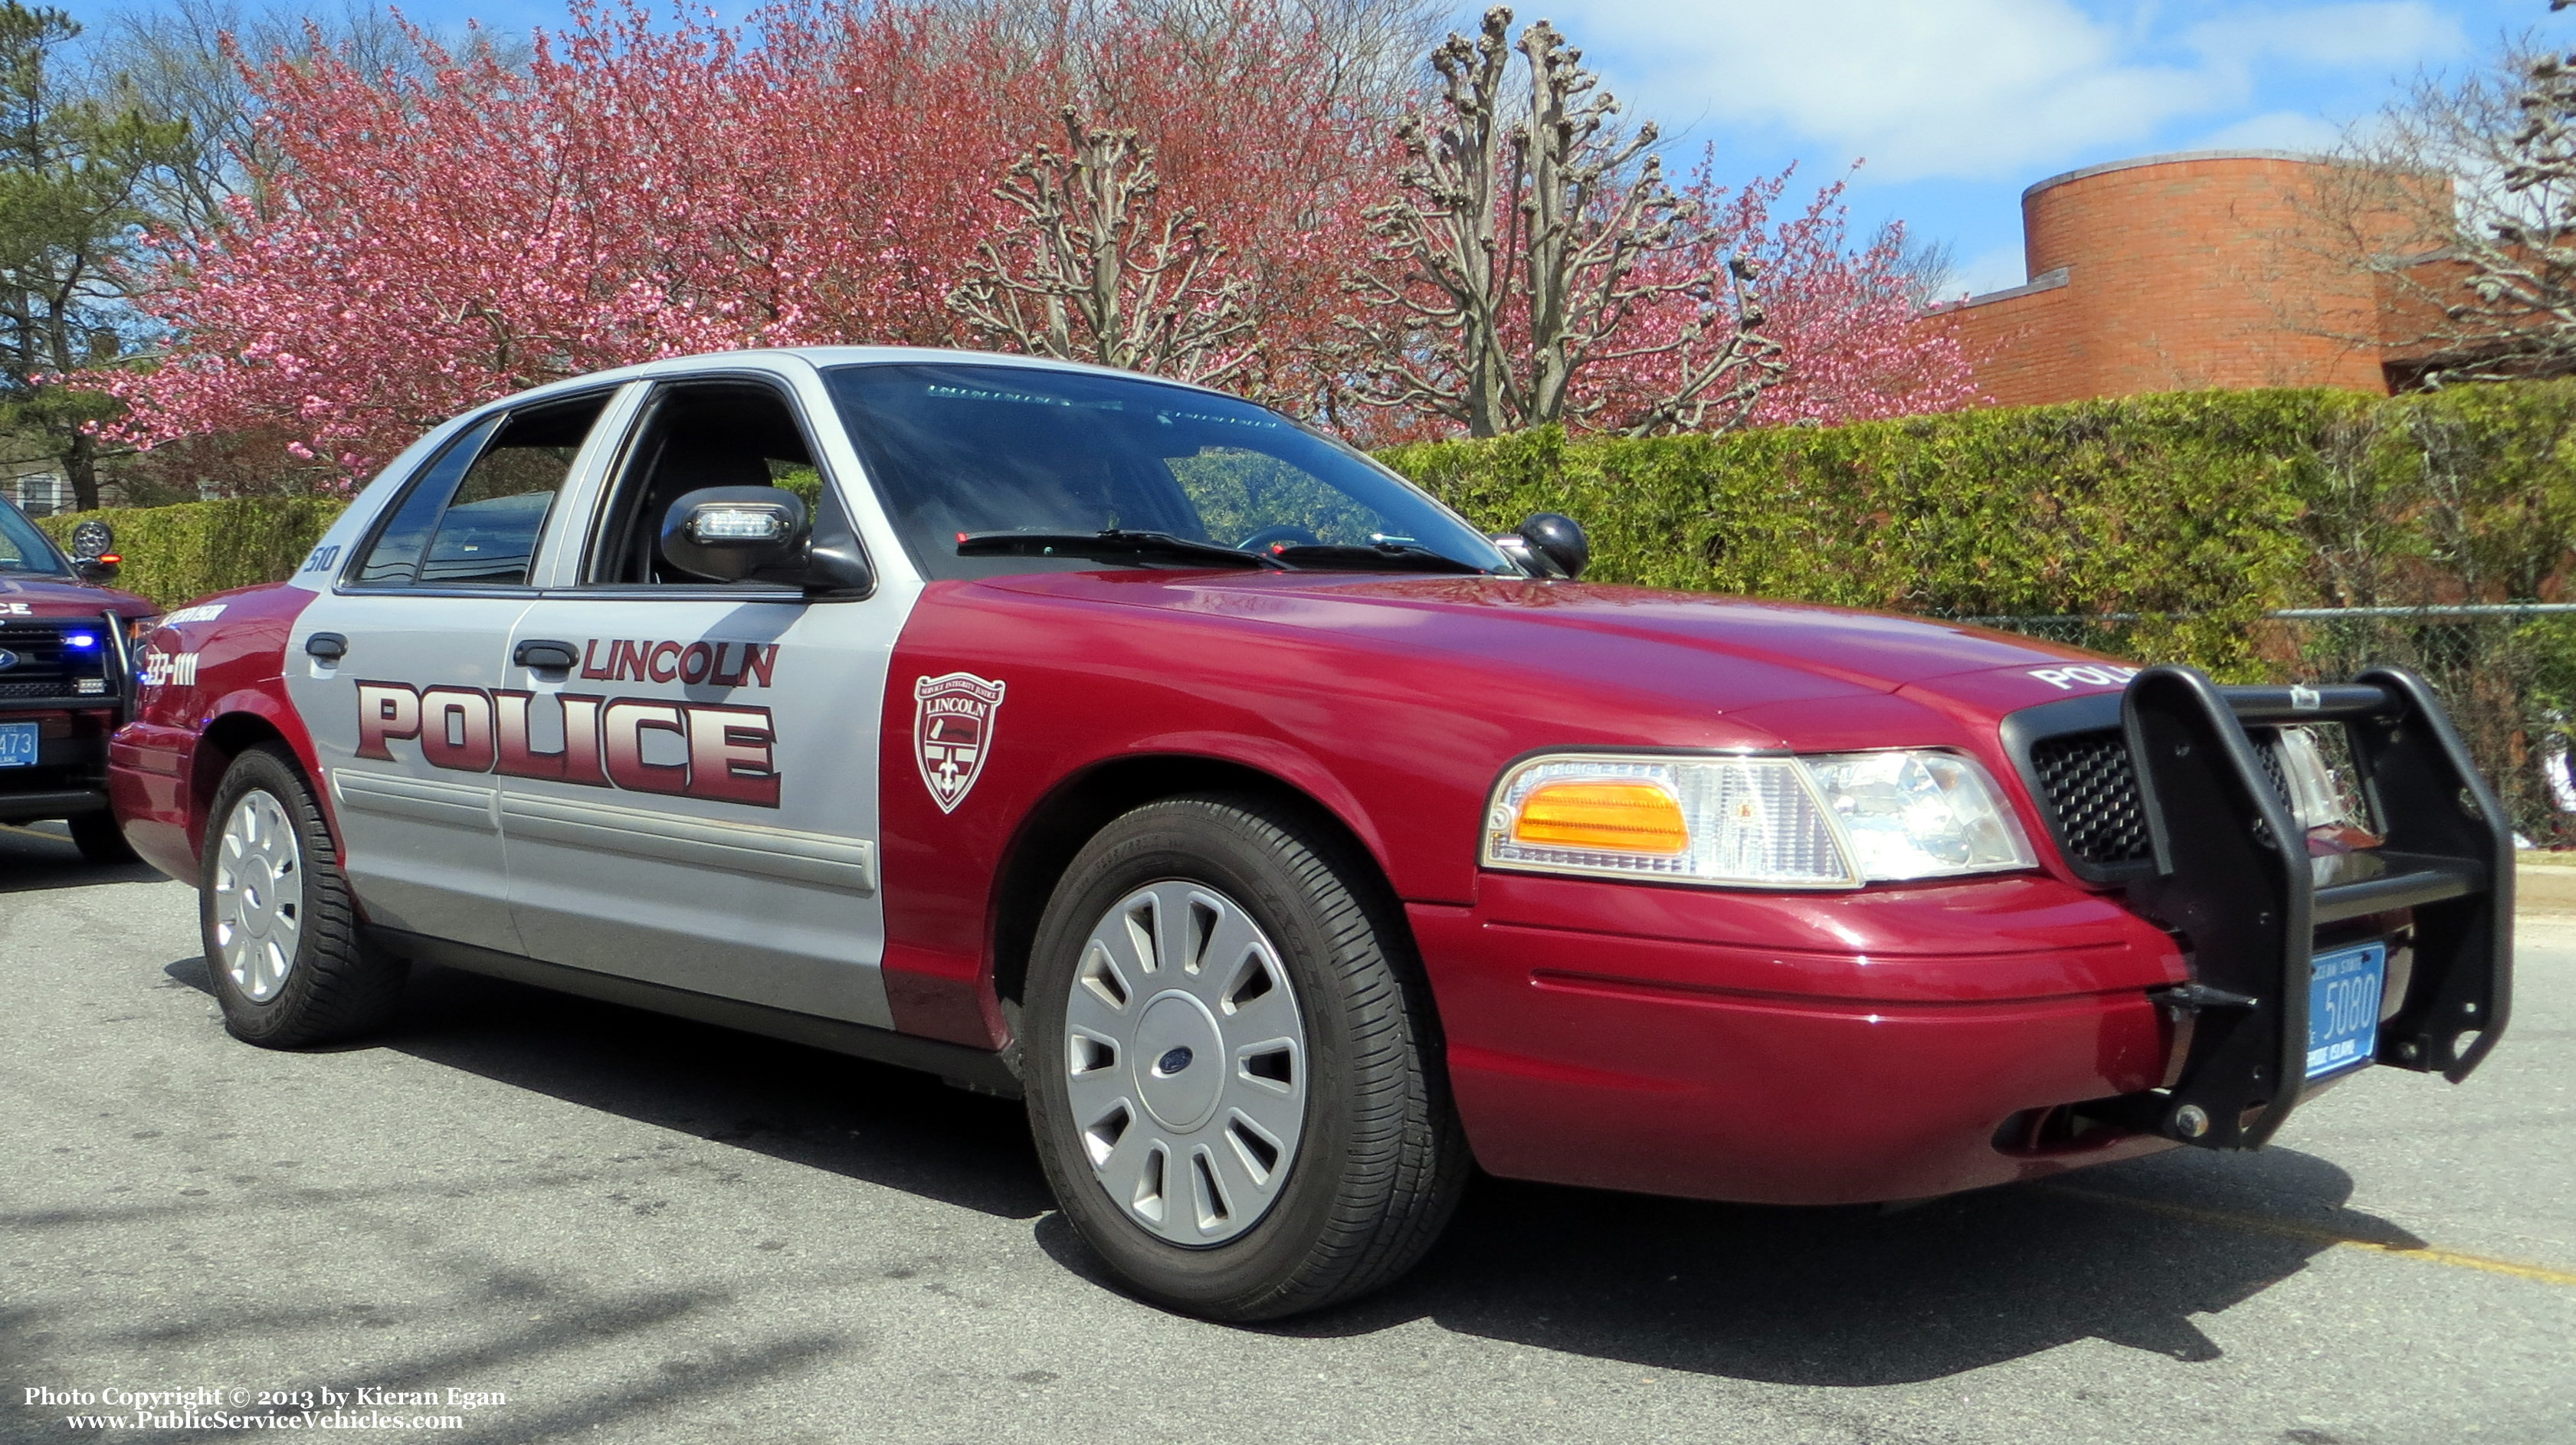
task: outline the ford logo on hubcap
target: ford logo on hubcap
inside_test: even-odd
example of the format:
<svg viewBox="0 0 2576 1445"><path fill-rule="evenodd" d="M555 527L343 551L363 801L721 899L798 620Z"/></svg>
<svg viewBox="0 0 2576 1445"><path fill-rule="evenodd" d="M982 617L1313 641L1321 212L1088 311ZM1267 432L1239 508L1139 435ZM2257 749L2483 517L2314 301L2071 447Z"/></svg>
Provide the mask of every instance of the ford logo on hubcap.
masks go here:
<svg viewBox="0 0 2576 1445"><path fill-rule="evenodd" d="M1192 1050L1185 1046L1173 1047L1160 1057L1153 1070L1157 1075L1166 1076L1174 1075L1186 1069L1194 1058Z"/></svg>

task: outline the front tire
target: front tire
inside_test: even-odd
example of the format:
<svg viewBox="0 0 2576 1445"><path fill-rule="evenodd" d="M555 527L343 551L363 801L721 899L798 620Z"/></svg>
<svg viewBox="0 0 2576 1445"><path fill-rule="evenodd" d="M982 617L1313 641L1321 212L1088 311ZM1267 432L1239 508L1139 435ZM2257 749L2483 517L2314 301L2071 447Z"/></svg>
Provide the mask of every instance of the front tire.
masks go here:
<svg viewBox="0 0 2576 1445"><path fill-rule="evenodd" d="M236 757L217 789L200 871L201 924L206 958L228 1031L244 1041L269 1048L298 1048L345 1039L381 1029L398 1009L408 966L361 941L336 847L310 786L284 747L267 743Z"/></svg>
<svg viewBox="0 0 2576 1445"><path fill-rule="evenodd" d="M1113 1272L1139 1294L1172 1308L1227 1321L1270 1319L1346 1301L1385 1285L1410 1268L1439 1236L1465 1183L1469 1158L1438 1066L1436 1024L1404 927L1365 857L1300 812L1257 798L1216 794L1154 802L1115 819L1080 852L1056 889L1038 931L1027 980L1024 1085L1038 1151L1064 1215Z"/></svg>
<svg viewBox="0 0 2576 1445"><path fill-rule="evenodd" d="M107 866L131 864L141 860L126 840L114 815L107 810L75 815L67 821L70 837L86 862L96 865Z"/></svg>

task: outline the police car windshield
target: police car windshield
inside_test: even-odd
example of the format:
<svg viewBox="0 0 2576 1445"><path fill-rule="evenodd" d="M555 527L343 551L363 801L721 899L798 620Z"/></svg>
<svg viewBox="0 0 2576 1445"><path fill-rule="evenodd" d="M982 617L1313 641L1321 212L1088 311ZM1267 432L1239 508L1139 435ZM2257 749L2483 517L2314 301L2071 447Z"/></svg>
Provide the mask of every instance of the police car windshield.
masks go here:
<svg viewBox="0 0 2576 1445"><path fill-rule="evenodd" d="M0 573L26 575L64 576L68 573L59 553L27 518L10 502L0 498Z"/></svg>
<svg viewBox="0 0 2576 1445"><path fill-rule="evenodd" d="M825 373L846 425L906 546L928 576L946 579L1038 570L1207 566L1170 549L1078 558L978 545L959 555L960 535L1150 533L1287 557L1290 565L1397 570L1514 572L1504 555L1465 521L1373 462L1252 403L1139 379L1001 365L892 363L837 367Z"/></svg>

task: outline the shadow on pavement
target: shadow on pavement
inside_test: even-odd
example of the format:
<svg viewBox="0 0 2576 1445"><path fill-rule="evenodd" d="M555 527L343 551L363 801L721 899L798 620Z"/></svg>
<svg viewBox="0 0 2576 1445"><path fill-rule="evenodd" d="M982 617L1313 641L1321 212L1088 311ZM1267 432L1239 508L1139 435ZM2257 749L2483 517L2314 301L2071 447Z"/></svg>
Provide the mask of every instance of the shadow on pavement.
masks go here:
<svg viewBox="0 0 2576 1445"><path fill-rule="evenodd" d="M99 866L86 861L57 823L28 826L0 825L0 894L115 884L165 881L161 872L142 862Z"/></svg>
<svg viewBox="0 0 2576 1445"><path fill-rule="evenodd" d="M1274 1328L1295 1337L1359 1335L1423 1317L1457 1332L1635 1364L1784 1384L1856 1386L1923 1382L2094 1338L2194 1363L2222 1354L2191 1318L2228 1309L2299 1270L2337 1232L2234 1228L2209 1216L2333 1218L2346 1233L2406 1240L2392 1225L2342 1208L2352 1180L2325 1160L2277 1149L2226 1160L2225 1195L2261 1194L2262 1204L2178 1203L2211 1194L2201 1161L2162 1156L2070 1176L2082 1185L2015 1185L1892 1211L1718 1205L1480 1178L1444 1240L1410 1279L1350 1310ZM2120 1196L2156 1201L2162 1211L2122 1204Z"/></svg>
<svg viewBox="0 0 2576 1445"><path fill-rule="evenodd" d="M1928 1381L2095 1338L2193 1363L2222 1354L2192 1317L2228 1309L2298 1271L2336 1235L2415 1244L2395 1226L2349 1209L2350 1176L2317 1157L2278 1148L2224 1159L2180 1152L1900 1209L1804 1209L1716 1204L1479 1178L1440 1245L1407 1280L1350 1308L1265 1328L1288 1338L1354 1337L1426 1319L1450 1331L1666 1370L1802 1385L1885 1385ZM432 967L419 967L399 1026L372 1044L573 1103L1002 1217L1034 1220L1036 1242L1064 1267L1106 1288L1116 1288L1051 1203L1016 1104L956 1092L926 1076L663 1016ZM191 958L165 970L175 981L206 988L204 961Z"/></svg>
<svg viewBox="0 0 2576 1445"><path fill-rule="evenodd" d="M930 1076L698 1023L425 965L415 967L403 1015L391 1033L359 1047L382 1047L587 1107L1002 1217L1031 1219L1052 1207L1018 1104L952 1089ZM203 985L203 960L191 960L192 977L173 964L170 976Z"/></svg>

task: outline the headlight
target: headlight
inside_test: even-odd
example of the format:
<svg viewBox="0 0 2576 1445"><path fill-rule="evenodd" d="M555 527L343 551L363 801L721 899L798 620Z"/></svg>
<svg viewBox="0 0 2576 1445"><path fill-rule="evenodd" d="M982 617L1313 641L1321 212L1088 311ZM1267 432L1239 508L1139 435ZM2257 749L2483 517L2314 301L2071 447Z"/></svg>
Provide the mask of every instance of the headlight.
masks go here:
<svg viewBox="0 0 2576 1445"><path fill-rule="evenodd" d="M1481 860L1488 867L1753 887L1823 889L2031 868L2033 851L1992 781L1973 760L1949 752L1917 750L1791 757L1574 754L1539 758L1515 766L1502 780L1487 821Z"/></svg>
<svg viewBox="0 0 2576 1445"><path fill-rule="evenodd" d="M162 624L162 615L154 614L126 619L126 640L129 653L140 647L144 639Z"/></svg>

